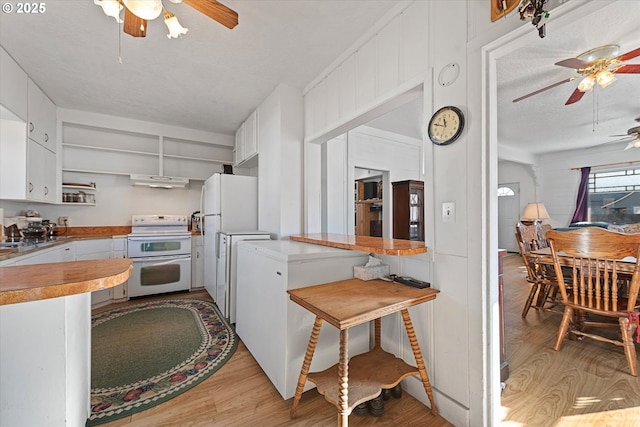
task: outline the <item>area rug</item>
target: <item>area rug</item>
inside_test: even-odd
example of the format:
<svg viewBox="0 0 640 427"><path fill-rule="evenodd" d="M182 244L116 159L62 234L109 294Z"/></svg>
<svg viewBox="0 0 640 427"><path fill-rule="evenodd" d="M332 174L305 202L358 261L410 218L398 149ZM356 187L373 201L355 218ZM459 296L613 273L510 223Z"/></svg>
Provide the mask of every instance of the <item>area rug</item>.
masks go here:
<svg viewBox="0 0 640 427"><path fill-rule="evenodd" d="M96 425L122 418L147 409L173 398L196 385L217 371L235 352L238 342L237 337L213 303L188 299L172 299L151 301L105 311L92 316L92 362L91 413L87 425Z"/></svg>

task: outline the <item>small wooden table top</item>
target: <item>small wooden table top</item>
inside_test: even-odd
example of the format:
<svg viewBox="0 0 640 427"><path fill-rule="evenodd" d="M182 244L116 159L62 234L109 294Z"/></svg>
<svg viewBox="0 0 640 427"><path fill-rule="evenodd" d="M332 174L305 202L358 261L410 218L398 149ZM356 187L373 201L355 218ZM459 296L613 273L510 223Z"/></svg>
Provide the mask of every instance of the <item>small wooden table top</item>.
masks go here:
<svg viewBox="0 0 640 427"><path fill-rule="evenodd" d="M308 344L300 374L291 410L291 417L295 419L297 410L307 379L316 384L318 392L325 396L326 400L338 407L338 426L348 427L348 417L354 407L379 395L383 387L390 388L398 384L403 378L413 375L419 375L431 405L431 411L434 415L438 414L423 358L407 308L435 299L439 291L431 288L419 289L396 283L377 279L366 281L355 278L303 288L289 290L290 299L317 316ZM413 367L381 348L381 317L397 312L401 312L417 366ZM339 358L338 364L322 372L308 373L323 320L340 329ZM349 359L348 348L348 328L375 320L375 340L373 348L368 352Z"/></svg>
<svg viewBox="0 0 640 427"><path fill-rule="evenodd" d="M440 290L430 288L418 289L404 285L379 279L366 281L356 278L297 289L289 290L290 299L321 318L335 327L342 330L397 312L403 309L435 299Z"/></svg>

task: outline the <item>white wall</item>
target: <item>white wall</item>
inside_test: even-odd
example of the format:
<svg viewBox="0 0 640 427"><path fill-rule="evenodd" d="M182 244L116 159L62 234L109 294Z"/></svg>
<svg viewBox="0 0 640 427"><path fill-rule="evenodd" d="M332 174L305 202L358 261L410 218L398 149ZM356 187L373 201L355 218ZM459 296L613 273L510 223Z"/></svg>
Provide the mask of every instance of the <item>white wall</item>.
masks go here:
<svg viewBox="0 0 640 427"><path fill-rule="evenodd" d="M71 173L66 173L65 177L73 182L96 182L96 206L55 205L35 203L4 201L0 201L0 206L4 208L4 217L22 215L26 210L31 209L38 211L43 218L55 221L61 216L69 216L69 226L120 226L131 225L131 215L136 214L181 214L190 216L192 212L199 210L202 181L191 181L188 189L163 189L132 186L128 176L118 175Z"/></svg>
<svg viewBox="0 0 640 427"><path fill-rule="evenodd" d="M607 144L588 149L567 151L541 156L540 163L542 195L541 199L553 221L552 225L560 227L568 225L574 212L580 178L580 171L572 169L591 166L593 171L606 171L607 169L621 167L615 163L624 163L634 161L640 161L640 149L623 150L626 144L622 144ZM593 168L600 165L610 165L600 168Z"/></svg>

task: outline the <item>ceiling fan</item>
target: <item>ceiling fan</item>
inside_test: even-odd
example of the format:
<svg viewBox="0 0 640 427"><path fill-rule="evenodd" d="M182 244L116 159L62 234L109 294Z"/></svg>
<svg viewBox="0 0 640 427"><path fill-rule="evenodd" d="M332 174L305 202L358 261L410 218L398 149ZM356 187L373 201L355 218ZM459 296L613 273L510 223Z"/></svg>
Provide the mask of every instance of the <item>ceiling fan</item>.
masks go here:
<svg viewBox="0 0 640 427"><path fill-rule="evenodd" d="M612 135L612 137L624 137L615 141L611 141L614 143L619 142L628 142L627 147L626 145L625 150L633 148L640 148L640 126L636 126L628 129L627 134L619 135ZM636 122L640 122L640 117L635 119Z"/></svg>
<svg viewBox="0 0 640 427"><path fill-rule="evenodd" d="M603 88L607 86L617 79L613 74L636 74L640 73L640 64L624 64L624 62L633 58L640 56L640 48L639 48L618 56L619 45L606 45L592 49L581 54L576 57L563 60L554 64L556 65L575 69L579 76L573 76L520 97L513 100L514 103L574 80L580 76L584 76L580 83L565 103L567 105L577 102L584 96L584 93L590 91L596 82Z"/></svg>
<svg viewBox="0 0 640 427"><path fill-rule="evenodd" d="M173 13L167 10L161 0L94 0L94 4L101 6L105 14L114 18L119 23L123 22L120 18L120 11L125 9L123 31L134 37L146 37L147 21L155 19L162 14L170 32L168 38L174 38L186 33L187 29L182 27ZM184 3L226 27L232 30L238 23L238 13L215 0L168 0L172 3Z"/></svg>

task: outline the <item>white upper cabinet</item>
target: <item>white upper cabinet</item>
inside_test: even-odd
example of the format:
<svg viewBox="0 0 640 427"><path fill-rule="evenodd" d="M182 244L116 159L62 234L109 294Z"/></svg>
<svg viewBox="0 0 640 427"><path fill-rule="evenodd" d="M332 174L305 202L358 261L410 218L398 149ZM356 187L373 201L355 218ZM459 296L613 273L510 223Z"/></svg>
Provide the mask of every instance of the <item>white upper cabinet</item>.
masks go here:
<svg viewBox="0 0 640 427"><path fill-rule="evenodd" d="M251 167L255 166L256 157L258 153L258 113L256 109L236 131L235 138L234 163L236 166Z"/></svg>
<svg viewBox="0 0 640 427"><path fill-rule="evenodd" d="M52 151L56 153L56 108L54 104L34 82L29 79L28 84L28 137Z"/></svg>
<svg viewBox="0 0 640 427"><path fill-rule="evenodd" d="M237 129L235 136L234 160L234 164L237 166L244 161L244 136L245 128L244 123Z"/></svg>
<svg viewBox="0 0 640 427"><path fill-rule="evenodd" d="M56 108L52 101L28 77L20 67L4 50L0 48L0 81L2 112L0 127L0 199L21 200L49 203L57 203Z"/></svg>
<svg viewBox="0 0 640 427"><path fill-rule="evenodd" d="M4 49L0 48L0 104L18 118L26 122L27 120L27 84L28 79L27 75L13 59L9 55Z"/></svg>

